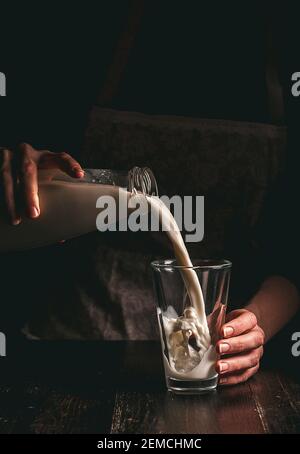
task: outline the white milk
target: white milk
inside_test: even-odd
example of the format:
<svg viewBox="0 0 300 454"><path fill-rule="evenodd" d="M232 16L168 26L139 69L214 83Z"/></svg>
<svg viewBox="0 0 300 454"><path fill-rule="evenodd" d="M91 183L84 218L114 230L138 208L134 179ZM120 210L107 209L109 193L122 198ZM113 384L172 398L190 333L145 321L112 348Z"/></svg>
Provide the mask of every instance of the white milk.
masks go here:
<svg viewBox="0 0 300 454"><path fill-rule="evenodd" d="M11 226L3 214L0 217L0 252L20 250L28 249L57 243L62 240L73 238L96 230L96 217L100 210L96 208L96 202L99 197L103 195L110 195L117 201L119 197L119 189L125 196L125 200L131 196L128 192L116 186L90 183L80 183L70 177L70 181L53 180L45 178L46 172L39 184L39 196L41 212L40 216L36 219L31 220L24 216L22 218L22 222L16 226Z"/></svg>
<svg viewBox="0 0 300 454"><path fill-rule="evenodd" d="M212 345L206 318L204 299L198 277L194 269L187 250L177 223L168 208L157 197L146 197L151 208L155 211L172 244L178 266L186 267L180 270L191 303L191 307L185 309L183 314L176 314L173 308L170 312L163 313L158 308L158 319L160 330L162 329L161 323L163 323L169 357L169 362L163 350L164 366L168 377L185 380L190 379L204 379L211 378L216 375L215 367L216 357L216 352L214 346ZM193 337L198 349L194 349L189 343L189 337ZM161 331L162 340L164 338Z"/></svg>

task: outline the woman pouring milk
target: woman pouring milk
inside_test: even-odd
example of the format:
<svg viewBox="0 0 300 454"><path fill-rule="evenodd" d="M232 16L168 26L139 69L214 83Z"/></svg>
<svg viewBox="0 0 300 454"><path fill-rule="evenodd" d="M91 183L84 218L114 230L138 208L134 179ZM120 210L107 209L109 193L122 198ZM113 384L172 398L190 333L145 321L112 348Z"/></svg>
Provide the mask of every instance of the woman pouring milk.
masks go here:
<svg viewBox="0 0 300 454"><path fill-rule="evenodd" d="M159 148L165 140L165 153L157 157L157 163L169 162L165 169L174 167L174 181L186 165L187 183L197 163L197 154L185 155L184 145L193 140L194 118L217 118L264 123L267 117L265 103L258 101L265 98L265 71L259 49L261 22L255 11L249 9L247 19L243 10L232 12L227 4L218 15L221 19L215 27L216 16L214 8L208 4L178 9L173 2L149 2L144 11L125 11L127 2L120 2L119 7L99 14L90 7L85 30L81 13L73 12L72 20L59 21L60 13L53 18L50 33L44 29L44 17L26 15L16 27L14 14L11 23L21 38L14 43L9 20L4 21L3 37L10 36L10 49L2 48L1 70L7 75L7 96L0 99L1 126L0 140L2 216L0 225L8 234L1 237L2 244L8 243L11 229L18 229L29 220L27 235L34 235L36 225L44 215L55 230L61 221L54 208L48 215L43 209L40 179L60 172L68 176L70 182L84 179L84 170L76 159L81 142L77 139L84 127L88 110L93 103L114 109L172 116L153 122L165 121L163 134L158 139L154 132L151 146ZM2 295L1 299L0 330L18 336L22 329L30 337L50 339L60 338L79 339L144 339L150 337L152 305L142 306L150 298L139 279L129 248L114 261L131 276L121 292L115 266L111 268L113 236L105 237L105 250L101 264L94 260L94 241L101 241L102 233L97 234L97 239L72 241L30 251L1 254ZM277 257L275 248L284 241L276 237L277 219L269 217L269 229L263 239L270 245L262 255L268 256L266 268L256 293L237 309L229 312L216 347L221 356L215 365L222 385L233 385L247 380L258 371L265 343L283 328L299 309L300 303L295 274L289 272L294 266L283 258L290 247ZM146 118L141 119L142 128L134 148L126 147L132 125L125 118L122 142L128 153L128 161L133 155L138 159L147 131ZM206 145L196 151L200 153L211 147L213 122L204 120ZM117 121L112 121L109 133L111 150L115 150ZM206 154L202 178L209 171L214 182L214 165ZM79 213L68 213L69 227L85 221ZM137 256L142 268L144 242L131 237L130 241L141 241L133 247L142 253ZM227 122L221 124L218 119L214 131L217 138L221 129L231 129ZM169 132L172 123L182 141L181 147ZM122 169L127 158L120 154L114 165ZM68 190L70 199L80 197L81 189ZM236 17L240 12L243 25L236 33ZM120 237L120 249L130 240L125 235ZM109 284L113 289L111 304L107 304ZM135 285L139 285L140 292L133 303ZM178 166L173 154L180 147ZM215 148L221 149L224 143L222 136ZM70 301L70 310L64 310L63 303ZM99 149L100 161L108 158ZM134 21L126 21L130 14L134 14ZM234 130L232 137L234 144L238 136ZM243 150L236 150L237 162ZM180 128L177 116L183 116ZM102 88L96 101L100 81ZM228 180L235 178L234 169ZM97 309L96 302L100 298L101 303ZM163 246L156 246L155 254ZM249 260L245 251L243 260ZM249 51L240 51L240 46Z"/></svg>
<svg viewBox="0 0 300 454"><path fill-rule="evenodd" d="M217 350L222 356L216 365L216 370L221 374L220 383L226 385L231 385L247 380L258 370L263 351L264 343L280 330L296 312L299 306L299 298L297 290L293 283L283 276L270 276L262 284L259 290L244 308L235 310L228 313L226 322L222 328L222 338L217 344ZM8 215L13 229L17 229L20 224L25 221L21 216L16 199L16 193L22 196L24 206L22 210L23 216L38 222L41 214L39 195L38 175L41 170L60 170L76 180L84 177L84 171L78 162L66 153L56 153L46 150L38 150L29 144L23 143L13 152L8 149L1 149L2 167L2 187ZM26 298L26 292L24 292L24 305Z"/></svg>

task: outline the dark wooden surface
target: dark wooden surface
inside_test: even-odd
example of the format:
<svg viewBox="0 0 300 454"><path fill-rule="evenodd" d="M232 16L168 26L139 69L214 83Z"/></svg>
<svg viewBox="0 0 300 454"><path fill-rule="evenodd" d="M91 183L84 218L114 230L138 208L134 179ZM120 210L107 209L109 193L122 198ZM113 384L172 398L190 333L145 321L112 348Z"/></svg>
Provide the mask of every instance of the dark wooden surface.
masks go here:
<svg viewBox="0 0 300 454"><path fill-rule="evenodd" d="M230 433L300 433L300 381L286 366L278 368L266 363L257 375L247 383L229 388L220 388L215 393L199 396L175 396L166 391L164 383L160 347L156 342L37 342L33 341L19 344L10 349L6 358L0 358L0 434L22 433L47 434L64 433L71 434L112 433L116 434L135 433L139 434Z"/></svg>

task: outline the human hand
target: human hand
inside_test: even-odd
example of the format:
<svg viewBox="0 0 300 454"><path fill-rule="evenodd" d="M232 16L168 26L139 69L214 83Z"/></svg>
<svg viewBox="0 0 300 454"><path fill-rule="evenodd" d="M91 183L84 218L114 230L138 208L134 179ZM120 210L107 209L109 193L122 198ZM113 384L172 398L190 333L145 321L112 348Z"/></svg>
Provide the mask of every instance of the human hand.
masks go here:
<svg viewBox="0 0 300 454"><path fill-rule="evenodd" d="M0 179L1 177L0 187L4 194L4 200L8 215L12 224L17 226L21 221L21 216L19 212L15 196L20 195L24 204L24 211L26 216L32 219L37 218L40 214L40 210L38 192L38 169L59 169L74 178L83 178L84 172L79 163L67 153L56 153L46 150L37 150L27 143L21 143L15 152L5 148L0 149L1 164L0 167Z"/></svg>
<svg viewBox="0 0 300 454"><path fill-rule="evenodd" d="M257 319L254 313L244 309L231 311L226 317L226 321L221 330L223 338L217 342L216 351L223 357L217 362L216 369L220 376L219 383L222 385L234 385L245 381L255 374L259 368L260 360L263 354L263 347L265 339L264 331L258 325Z"/></svg>

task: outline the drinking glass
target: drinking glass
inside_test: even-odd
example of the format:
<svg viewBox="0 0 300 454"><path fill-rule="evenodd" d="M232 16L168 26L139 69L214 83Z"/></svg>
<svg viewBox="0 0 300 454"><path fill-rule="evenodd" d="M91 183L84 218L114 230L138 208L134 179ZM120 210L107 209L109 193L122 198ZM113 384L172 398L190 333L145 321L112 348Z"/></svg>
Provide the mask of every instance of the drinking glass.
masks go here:
<svg viewBox="0 0 300 454"><path fill-rule="evenodd" d="M157 304L157 311L167 389L178 394L196 394L215 390L218 382L218 375L215 368L218 357L215 347L221 335L221 328L224 323L227 303L231 268L231 263L227 260L198 260L194 262L192 267L179 266L175 260L152 261L153 278ZM200 299L199 296L198 280L200 284Z"/></svg>

